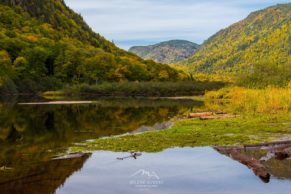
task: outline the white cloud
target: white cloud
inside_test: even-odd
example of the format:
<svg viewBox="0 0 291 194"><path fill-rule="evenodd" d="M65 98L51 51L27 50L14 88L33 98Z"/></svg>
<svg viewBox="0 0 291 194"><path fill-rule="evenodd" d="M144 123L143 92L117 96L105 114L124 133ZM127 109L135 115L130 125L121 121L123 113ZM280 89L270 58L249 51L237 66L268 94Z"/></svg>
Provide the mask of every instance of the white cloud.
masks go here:
<svg viewBox="0 0 291 194"><path fill-rule="evenodd" d="M110 40L114 40L120 47L127 48L134 45L147 44L172 39L184 39L199 43L201 43L220 29L224 28L235 22L239 21L245 17L252 11L266 7L273 4L288 2L283 0L240 0L242 1L233 0L145 0L65 0L70 7L81 14L93 29Z"/></svg>

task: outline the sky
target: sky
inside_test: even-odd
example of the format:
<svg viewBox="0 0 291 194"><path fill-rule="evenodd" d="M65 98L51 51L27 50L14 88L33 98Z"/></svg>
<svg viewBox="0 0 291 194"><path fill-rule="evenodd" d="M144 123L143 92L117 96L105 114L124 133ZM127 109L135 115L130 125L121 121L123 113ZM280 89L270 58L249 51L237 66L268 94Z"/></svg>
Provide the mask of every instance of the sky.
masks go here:
<svg viewBox="0 0 291 194"><path fill-rule="evenodd" d="M82 15L85 20L94 31L100 34L110 41L114 41L116 45L124 49L127 49L132 46L148 45L168 40L177 39L188 40L200 44L218 31L226 27L247 17L249 13L273 5L280 3L287 3L291 1L285 0L65 0L66 4L78 13Z"/></svg>

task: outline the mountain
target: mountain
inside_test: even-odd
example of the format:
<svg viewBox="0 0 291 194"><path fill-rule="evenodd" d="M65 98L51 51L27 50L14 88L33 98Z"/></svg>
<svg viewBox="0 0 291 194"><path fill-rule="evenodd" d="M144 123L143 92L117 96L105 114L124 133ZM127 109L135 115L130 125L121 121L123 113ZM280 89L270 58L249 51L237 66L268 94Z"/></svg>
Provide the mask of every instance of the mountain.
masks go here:
<svg viewBox="0 0 291 194"><path fill-rule="evenodd" d="M190 41L180 40L169 40L171 41L162 42L154 45L146 46L135 46L130 48L129 51L136 54L141 57L145 59L151 59L157 62L167 64L172 64L192 56L199 47L199 45L191 42Z"/></svg>
<svg viewBox="0 0 291 194"><path fill-rule="evenodd" d="M150 61L144 60L133 54L116 47L114 44L95 32L83 21L82 17L67 7L63 0L0 0L0 93L13 93L18 91L28 93L33 91L52 90L60 88L65 85L85 83L88 84L94 84L104 81L150 81L177 80L185 75L181 72L176 70L168 66Z"/></svg>
<svg viewBox="0 0 291 194"><path fill-rule="evenodd" d="M291 21L291 3L273 6L259 11L251 13L246 19L234 24L227 28L220 31L206 41L194 55L178 64L180 66L188 67L189 72L222 75L229 75L234 76L241 75L241 78L249 79L249 81L254 81L261 82L260 77L264 78L266 82L277 79L281 84L291 79Z"/></svg>

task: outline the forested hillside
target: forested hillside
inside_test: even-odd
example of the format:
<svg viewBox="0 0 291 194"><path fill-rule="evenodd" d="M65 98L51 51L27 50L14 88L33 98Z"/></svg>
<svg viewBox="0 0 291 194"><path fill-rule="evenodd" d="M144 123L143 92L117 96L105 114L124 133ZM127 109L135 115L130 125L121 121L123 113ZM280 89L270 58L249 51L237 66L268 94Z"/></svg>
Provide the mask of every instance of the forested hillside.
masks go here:
<svg viewBox="0 0 291 194"><path fill-rule="evenodd" d="M0 0L0 84L2 93L27 92L56 89L66 84L86 83L93 84L104 81L143 81L156 80L160 81L181 79L185 74L167 66L150 61L146 61L135 55L118 48L113 44L98 34L92 31L88 25L83 21L82 17L68 8L62 0Z"/></svg>
<svg viewBox="0 0 291 194"><path fill-rule="evenodd" d="M237 79L238 82L243 82L247 85L267 85L271 84L278 85L286 85L291 79L291 3L288 3L267 8L263 10L252 13L244 20L234 24L227 28L222 30L207 40L197 52L193 56L182 62L178 65L185 66L192 72L210 74L218 76L230 76Z"/></svg>
<svg viewBox="0 0 291 194"><path fill-rule="evenodd" d="M160 63L169 64L175 63L182 60L192 56L199 47L199 45L191 42L190 41L180 40L171 40L148 46L135 46L129 49L129 51L136 54L141 57L145 59L150 59Z"/></svg>

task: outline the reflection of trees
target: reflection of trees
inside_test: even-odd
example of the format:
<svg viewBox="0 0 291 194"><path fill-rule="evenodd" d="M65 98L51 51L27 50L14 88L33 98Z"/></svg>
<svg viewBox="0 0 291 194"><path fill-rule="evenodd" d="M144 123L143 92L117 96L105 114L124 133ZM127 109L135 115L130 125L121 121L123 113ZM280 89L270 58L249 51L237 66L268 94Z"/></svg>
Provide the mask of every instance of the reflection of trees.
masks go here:
<svg viewBox="0 0 291 194"><path fill-rule="evenodd" d="M51 194L55 192L55 190L65 183L66 179L70 177L73 173L81 169L83 165L90 155L81 156L83 157L61 160L54 160L38 163L31 162L24 164L13 170L5 172L0 173L0 187L1 193L12 194L27 194L25 193L34 194Z"/></svg>
<svg viewBox="0 0 291 194"><path fill-rule="evenodd" d="M91 105L66 105L44 106L8 106L0 103L0 166L15 166L22 161L12 159L22 157L27 160L45 161L57 151L61 151L70 145L75 142L81 142L85 140L104 136L117 135L136 130L141 126L152 126L157 123L163 122L176 115L181 114L197 105L194 101L158 100L150 100L144 101L140 100L120 101L113 101L105 100ZM9 139L14 141L8 141Z"/></svg>
<svg viewBox="0 0 291 194"><path fill-rule="evenodd" d="M17 106L10 108L4 107L0 108L0 139L5 140L11 130L11 126L13 125L23 138L22 142L32 142L36 143L48 141L55 141L59 143L84 140L88 138L95 138L103 136L114 135L132 131L143 125L150 126L160 122L163 122L176 115L185 112L194 105L188 104L180 106L176 104L175 106L162 104L162 106L136 106L134 103L133 106L103 106L99 104L94 104L92 105L54 106Z"/></svg>

